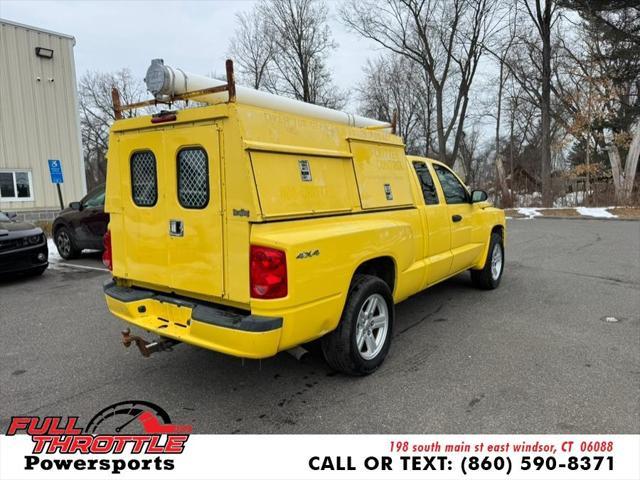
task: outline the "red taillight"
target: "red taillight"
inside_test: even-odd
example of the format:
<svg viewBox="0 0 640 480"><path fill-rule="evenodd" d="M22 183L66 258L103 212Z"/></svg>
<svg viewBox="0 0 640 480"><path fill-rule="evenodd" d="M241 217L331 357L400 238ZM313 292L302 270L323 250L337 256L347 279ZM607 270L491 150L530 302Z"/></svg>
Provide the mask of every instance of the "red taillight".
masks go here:
<svg viewBox="0 0 640 480"><path fill-rule="evenodd" d="M112 263L111 236L110 230L107 230L103 238L103 244L104 248L102 256L102 261L105 266L111 271L113 266Z"/></svg>
<svg viewBox="0 0 640 480"><path fill-rule="evenodd" d="M252 245L250 248L250 282L251 298L267 299L280 298L287 296L288 290L286 256L284 251L274 249L266 247Z"/></svg>

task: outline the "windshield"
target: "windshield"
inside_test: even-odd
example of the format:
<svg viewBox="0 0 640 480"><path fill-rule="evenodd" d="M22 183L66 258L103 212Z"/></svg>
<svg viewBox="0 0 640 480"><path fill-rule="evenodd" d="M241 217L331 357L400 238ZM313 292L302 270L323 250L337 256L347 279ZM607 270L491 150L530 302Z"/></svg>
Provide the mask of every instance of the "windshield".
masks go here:
<svg viewBox="0 0 640 480"><path fill-rule="evenodd" d="M4 214L5 213L0 212L0 222L7 222L11 220Z"/></svg>

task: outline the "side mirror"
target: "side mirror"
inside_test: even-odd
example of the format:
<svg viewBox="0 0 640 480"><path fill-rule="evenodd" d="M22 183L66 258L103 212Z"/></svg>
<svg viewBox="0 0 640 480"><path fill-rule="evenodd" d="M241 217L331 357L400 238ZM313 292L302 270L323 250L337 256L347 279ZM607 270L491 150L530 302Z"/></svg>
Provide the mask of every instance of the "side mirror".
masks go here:
<svg viewBox="0 0 640 480"><path fill-rule="evenodd" d="M81 209L81 203L79 202L71 202L68 206L74 210L76 210L80 211Z"/></svg>
<svg viewBox="0 0 640 480"><path fill-rule="evenodd" d="M471 203L477 203L487 201L488 197L488 194L483 190L473 190L471 196Z"/></svg>

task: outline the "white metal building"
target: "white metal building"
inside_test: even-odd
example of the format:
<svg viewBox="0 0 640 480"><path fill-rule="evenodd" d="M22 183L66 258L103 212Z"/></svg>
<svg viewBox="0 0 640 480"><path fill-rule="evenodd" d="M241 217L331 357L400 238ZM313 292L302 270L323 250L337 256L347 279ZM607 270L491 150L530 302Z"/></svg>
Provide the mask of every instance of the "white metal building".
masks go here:
<svg viewBox="0 0 640 480"><path fill-rule="evenodd" d="M74 53L75 38L71 36L0 19L0 211L17 212L27 219L49 219L61 208L56 185L52 184L48 164L48 159L61 160L64 180L61 187L65 204L79 200L86 192L86 181L82 157Z"/></svg>

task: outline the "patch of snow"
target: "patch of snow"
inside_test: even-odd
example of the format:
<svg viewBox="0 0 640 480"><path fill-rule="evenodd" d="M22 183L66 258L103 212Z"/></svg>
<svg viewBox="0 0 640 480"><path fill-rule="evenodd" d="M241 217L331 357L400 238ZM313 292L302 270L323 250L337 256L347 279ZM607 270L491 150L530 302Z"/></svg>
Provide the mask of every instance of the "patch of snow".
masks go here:
<svg viewBox="0 0 640 480"><path fill-rule="evenodd" d="M62 259L59 254L56 246L53 239L49 238L47 242L49 253L49 262L56 263L60 262Z"/></svg>
<svg viewBox="0 0 640 480"><path fill-rule="evenodd" d="M53 239L48 239L47 243L49 251L49 258L50 268L58 270L81 269L101 271L108 272L108 269L73 263L66 261L60 256L56 246ZM96 250L89 250L94 252Z"/></svg>
<svg viewBox="0 0 640 480"><path fill-rule="evenodd" d="M617 218L617 216L607 211L606 207L597 208L581 207L577 207L576 210L580 215L598 218Z"/></svg>
<svg viewBox="0 0 640 480"><path fill-rule="evenodd" d="M542 216L543 215L539 212L539 208L529 208L521 207L517 209L518 213L525 216L530 219L531 219L538 216Z"/></svg>

